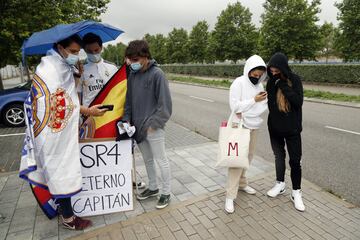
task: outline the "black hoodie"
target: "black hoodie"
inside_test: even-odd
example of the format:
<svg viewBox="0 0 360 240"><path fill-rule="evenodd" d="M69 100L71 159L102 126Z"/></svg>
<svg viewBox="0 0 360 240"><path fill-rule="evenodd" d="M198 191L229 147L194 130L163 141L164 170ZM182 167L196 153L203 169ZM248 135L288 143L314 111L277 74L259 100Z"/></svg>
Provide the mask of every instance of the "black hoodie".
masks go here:
<svg viewBox="0 0 360 240"><path fill-rule="evenodd" d="M268 96L268 106L269 110L268 121L268 128L270 133L276 133L286 135L291 135L300 133L302 130L302 115L303 93L303 87L299 76L292 72L288 64L288 59L284 54L280 53L275 53L271 58L268 64L268 74L270 78L267 84L266 89ZM281 89L283 94L290 104L290 111L287 113L279 111L276 96L278 89ZM280 70L283 75L291 81L292 85L291 88L286 82L286 80L276 78L272 75L270 71L270 67L274 67Z"/></svg>

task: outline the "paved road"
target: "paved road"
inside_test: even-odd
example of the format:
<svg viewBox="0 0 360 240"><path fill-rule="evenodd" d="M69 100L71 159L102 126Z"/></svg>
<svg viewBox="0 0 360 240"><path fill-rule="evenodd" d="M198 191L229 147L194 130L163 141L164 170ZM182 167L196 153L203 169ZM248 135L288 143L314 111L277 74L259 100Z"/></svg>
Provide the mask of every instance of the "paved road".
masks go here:
<svg viewBox="0 0 360 240"><path fill-rule="evenodd" d="M360 88L352 85L344 86L334 86L323 84L325 85L319 84L321 85L315 84L311 84L303 81L303 85L304 89L311 90L324 91L334 93L340 93L348 95L360 95ZM222 80L227 80L232 81L235 79L233 78L227 78L213 77L199 76L183 74L177 74L169 73L169 76L192 77L198 78L206 80L217 80L221 81Z"/></svg>
<svg viewBox="0 0 360 240"><path fill-rule="evenodd" d="M360 204L360 179L359 175L360 169L360 109L347 107L343 107L325 104L305 102L303 108L303 167L304 177L318 184L324 188L330 190L355 203ZM229 113L228 100L228 90L218 89L187 85L175 83L170 83L174 107L172 120L186 127L214 140L217 140L219 123L227 117ZM259 132L257 148L257 154L269 161L273 161L273 157L266 127L266 120ZM264 120L268 117L264 115Z"/></svg>

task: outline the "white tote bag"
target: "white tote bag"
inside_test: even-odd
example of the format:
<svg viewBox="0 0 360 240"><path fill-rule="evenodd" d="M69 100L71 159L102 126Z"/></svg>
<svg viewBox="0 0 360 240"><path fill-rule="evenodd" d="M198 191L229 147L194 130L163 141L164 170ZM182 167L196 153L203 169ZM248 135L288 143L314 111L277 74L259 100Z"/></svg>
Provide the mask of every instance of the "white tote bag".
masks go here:
<svg viewBox="0 0 360 240"><path fill-rule="evenodd" d="M250 138L250 129L243 128L241 120L237 128L232 128L232 118L236 115L232 112L226 125L227 126L221 126L219 130L218 153L216 167L221 167L242 168L249 169L249 162L248 157Z"/></svg>

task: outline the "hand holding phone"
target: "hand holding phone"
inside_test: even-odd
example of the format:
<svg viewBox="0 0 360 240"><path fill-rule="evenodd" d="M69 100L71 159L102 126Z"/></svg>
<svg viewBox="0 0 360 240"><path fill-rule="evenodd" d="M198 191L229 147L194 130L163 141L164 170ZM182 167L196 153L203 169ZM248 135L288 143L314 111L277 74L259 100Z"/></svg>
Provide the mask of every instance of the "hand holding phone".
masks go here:
<svg viewBox="0 0 360 240"><path fill-rule="evenodd" d="M259 102L265 100L267 97L267 92L263 91L260 92L256 95L254 99L256 101L254 102Z"/></svg>
<svg viewBox="0 0 360 240"><path fill-rule="evenodd" d="M103 106L99 106L98 109L106 109L108 111L113 111L113 109L114 105L101 105Z"/></svg>

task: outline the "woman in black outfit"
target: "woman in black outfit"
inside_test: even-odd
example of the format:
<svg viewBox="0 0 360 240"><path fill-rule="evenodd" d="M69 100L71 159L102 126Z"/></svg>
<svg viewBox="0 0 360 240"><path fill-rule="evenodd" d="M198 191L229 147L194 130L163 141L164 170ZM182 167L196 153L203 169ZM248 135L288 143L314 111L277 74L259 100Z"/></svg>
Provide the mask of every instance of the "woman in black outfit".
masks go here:
<svg viewBox="0 0 360 240"><path fill-rule="evenodd" d="M302 151L301 142L302 120L303 87L299 76L292 72L289 66L287 57L281 53L276 53L271 58L268 64L268 74L270 78L267 84L266 88L268 96L268 106L269 110L268 123L268 128L270 136L271 144L275 156L276 174L277 182L273 188L267 192L267 196L274 197L285 192L285 181L284 177L286 168L285 161L286 152L285 151L285 143L288 151L290 160L292 186L291 199L294 203L295 208L300 211L304 211L305 207L302 200L301 183L301 161Z"/></svg>

